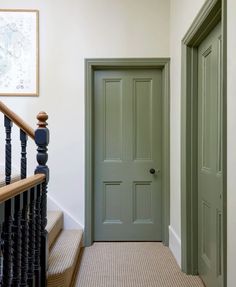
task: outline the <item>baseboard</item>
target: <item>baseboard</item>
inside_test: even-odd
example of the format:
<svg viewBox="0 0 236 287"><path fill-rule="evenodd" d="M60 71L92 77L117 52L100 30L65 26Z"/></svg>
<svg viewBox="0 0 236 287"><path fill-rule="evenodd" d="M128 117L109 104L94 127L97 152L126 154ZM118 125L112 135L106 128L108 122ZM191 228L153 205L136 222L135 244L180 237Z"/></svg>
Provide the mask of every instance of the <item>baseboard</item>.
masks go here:
<svg viewBox="0 0 236 287"><path fill-rule="evenodd" d="M177 262L181 269L181 240L177 234L176 233L174 229L170 226L169 227L169 247L173 254Z"/></svg>
<svg viewBox="0 0 236 287"><path fill-rule="evenodd" d="M53 198L48 194L47 197L47 209L50 210L60 210L63 212L64 220L64 229L68 230L71 229L84 229L84 228L70 213L66 210Z"/></svg>

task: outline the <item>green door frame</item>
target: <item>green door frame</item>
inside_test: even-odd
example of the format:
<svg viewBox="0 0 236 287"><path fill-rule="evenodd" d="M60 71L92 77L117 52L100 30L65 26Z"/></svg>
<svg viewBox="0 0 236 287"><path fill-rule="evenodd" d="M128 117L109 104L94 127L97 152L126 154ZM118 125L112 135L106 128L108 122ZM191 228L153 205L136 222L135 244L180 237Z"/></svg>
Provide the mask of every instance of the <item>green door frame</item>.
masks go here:
<svg viewBox="0 0 236 287"><path fill-rule="evenodd" d="M139 68L142 69L146 68L155 69L162 69L163 89L163 146L163 164L162 168L163 180L162 186L163 190L163 200L162 204L163 208L163 243L168 245L169 239L168 229L170 218L170 158L170 114L169 91L170 84L169 81L169 73L170 58L143 58L141 59L85 59L85 137L85 238L84 240L85 246L90 246L93 242L93 228L94 224L93 219L94 202L93 189L93 165L94 151L93 147L94 143L94 131L93 115L94 107L94 93L93 89L94 81L94 73L96 70L119 69L135 69Z"/></svg>
<svg viewBox="0 0 236 287"><path fill-rule="evenodd" d="M226 286L226 272L227 234L226 230L227 224L227 208L226 204L227 192L226 178L227 180L227 167L226 156L227 149L226 145L227 133L226 135L227 127L226 122L227 108L226 110L227 99L226 50L226 0L208 0L202 8L182 41L182 84L181 115L181 206L181 235L182 257L182 270L189 274L198 274L198 235L197 224L198 220L197 209L198 196L197 187L197 125L198 115L197 111L198 99L198 47L209 32L221 21L222 25L222 57L223 61L221 75L222 75L223 111L223 266L223 276L224 286Z"/></svg>

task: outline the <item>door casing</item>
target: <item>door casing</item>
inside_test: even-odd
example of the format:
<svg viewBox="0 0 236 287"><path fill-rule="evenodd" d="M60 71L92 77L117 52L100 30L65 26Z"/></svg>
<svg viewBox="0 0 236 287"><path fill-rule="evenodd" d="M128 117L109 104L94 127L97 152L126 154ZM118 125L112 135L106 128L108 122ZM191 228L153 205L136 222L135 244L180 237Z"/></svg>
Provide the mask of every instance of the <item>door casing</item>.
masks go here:
<svg viewBox="0 0 236 287"><path fill-rule="evenodd" d="M170 220L170 102L169 98L170 82L169 84L170 73L169 69L170 63L170 58L150 58L132 59L128 58L126 59L85 59L85 235L84 242L85 246L90 246L93 242L94 238L93 233L94 222L93 221L94 202L93 187L94 145L95 138L94 137L94 119L93 115L94 113L94 73L96 70L123 69L160 69L162 72L162 79L163 83L162 87L163 107L163 133L162 146L163 148L162 153L163 157L162 170L163 179L162 186L162 198L163 212L162 216L163 236L163 243L168 246L169 240L169 233L168 229Z"/></svg>
<svg viewBox="0 0 236 287"><path fill-rule="evenodd" d="M198 235L197 224L198 220L197 207L198 198L197 179L197 144L198 98L198 47L209 32L221 21L222 25L222 69L221 73L222 77L223 113L223 206L223 278L224 286L227 286L226 270L227 270L226 260L227 252L227 158L227 147L226 143L227 135L227 125L226 121L227 109L227 78L226 53L227 49L226 42L226 0L207 0L195 19L182 41L182 87L181 110L181 207L181 237L182 259L182 270L189 274L198 274Z"/></svg>

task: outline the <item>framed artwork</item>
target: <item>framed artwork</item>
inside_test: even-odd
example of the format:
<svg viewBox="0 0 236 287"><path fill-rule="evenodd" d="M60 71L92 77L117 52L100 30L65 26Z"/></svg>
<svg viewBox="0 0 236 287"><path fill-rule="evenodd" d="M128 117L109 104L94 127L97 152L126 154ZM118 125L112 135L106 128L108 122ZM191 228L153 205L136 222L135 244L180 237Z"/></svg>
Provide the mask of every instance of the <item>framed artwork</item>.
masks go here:
<svg viewBox="0 0 236 287"><path fill-rule="evenodd" d="M35 10L5 10L0 9L0 96L39 96L39 11Z"/></svg>

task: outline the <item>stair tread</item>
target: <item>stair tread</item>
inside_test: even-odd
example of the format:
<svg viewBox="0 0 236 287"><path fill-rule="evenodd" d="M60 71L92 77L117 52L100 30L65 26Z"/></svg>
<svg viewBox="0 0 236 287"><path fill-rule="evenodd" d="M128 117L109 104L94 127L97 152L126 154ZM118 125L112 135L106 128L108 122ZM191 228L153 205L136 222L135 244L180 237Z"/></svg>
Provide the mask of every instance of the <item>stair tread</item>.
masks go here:
<svg viewBox="0 0 236 287"><path fill-rule="evenodd" d="M63 227L63 212L59 211L48 211L47 216L47 220L48 220L47 224L46 229L48 232L48 236L49 248L50 248L61 231Z"/></svg>
<svg viewBox="0 0 236 287"><path fill-rule="evenodd" d="M79 254L82 240L82 236L83 230L63 230L60 234L52 248L49 254L49 261L48 278L48 286L69 286L75 269Z"/></svg>

